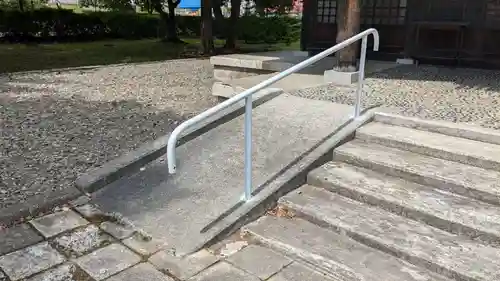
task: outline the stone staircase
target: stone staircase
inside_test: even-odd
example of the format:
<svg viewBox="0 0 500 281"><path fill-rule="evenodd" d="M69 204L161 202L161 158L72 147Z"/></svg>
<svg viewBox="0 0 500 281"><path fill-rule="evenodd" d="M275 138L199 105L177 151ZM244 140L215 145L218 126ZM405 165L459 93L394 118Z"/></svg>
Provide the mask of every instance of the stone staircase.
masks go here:
<svg viewBox="0 0 500 281"><path fill-rule="evenodd" d="M279 208L287 215L275 216L264 216L243 228L243 233L250 239L303 262L333 280L344 281L440 281L449 280L472 281L500 281L500 134L495 131L465 127L455 124L421 120L384 114L377 114L374 121L365 125L357 130L354 139L335 149L333 160L309 173L307 183L279 200Z"/></svg>

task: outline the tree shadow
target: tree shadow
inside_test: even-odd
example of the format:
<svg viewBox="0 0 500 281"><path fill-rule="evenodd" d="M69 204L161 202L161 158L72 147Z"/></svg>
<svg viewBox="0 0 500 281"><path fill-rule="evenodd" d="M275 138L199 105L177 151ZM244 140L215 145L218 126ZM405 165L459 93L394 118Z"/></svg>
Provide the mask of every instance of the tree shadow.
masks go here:
<svg viewBox="0 0 500 281"><path fill-rule="evenodd" d="M12 210L19 206L19 210L34 198L41 202L54 200L53 196L64 196L65 191L74 192L74 180L80 174L90 169L101 165L122 154L172 131L175 126L187 117L172 110L155 107L154 104L132 99L125 99L118 97L114 100L101 101L90 98L80 92L69 96L58 95L58 87L47 86L49 82L62 87L69 82L63 78L46 81L43 76L34 74L27 76L5 75L0 77L0 171L0 210Z"/></svg>

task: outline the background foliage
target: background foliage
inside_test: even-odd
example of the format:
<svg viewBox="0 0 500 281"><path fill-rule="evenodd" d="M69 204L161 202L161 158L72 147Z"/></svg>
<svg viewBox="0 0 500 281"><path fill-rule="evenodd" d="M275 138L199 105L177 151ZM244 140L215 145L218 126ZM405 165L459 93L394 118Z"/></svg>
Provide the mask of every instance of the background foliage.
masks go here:
<svg viewBox="0 0 500 281"><path fill-rule="evenodd" d="M158 38L163 37L166 31L165 23L155 14L146 14L131 12L127 13L122 11L116 12L109 11L76 13L71 10L44 8L40 9L23 11L7 9L0 10L0 40L6 42L58 42L89 41L118 38L125 39ZM242 16L238 21L237 32L238 39L251 43L288 43L298 41L300 34L300 19L278 15L262 17L257 15ZM185 37L200 36L201 18L194 16L176 16L178 36ZM224 38L224 32L220 30L214 30L213 35L219 38ZM229 23L224 23L220 26L225 26Z"/></svg>

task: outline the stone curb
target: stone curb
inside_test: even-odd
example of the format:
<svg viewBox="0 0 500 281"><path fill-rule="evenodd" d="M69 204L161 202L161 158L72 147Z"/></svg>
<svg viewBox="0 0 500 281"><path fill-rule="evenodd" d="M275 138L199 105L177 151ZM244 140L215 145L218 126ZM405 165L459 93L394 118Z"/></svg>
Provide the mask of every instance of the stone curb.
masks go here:
<svg viewBox="0 0 500 281"><path fill-rule="evenodd" d="M308 172L316 168L333 159L333 150L338 146L353 138L357 129L367 123L373 120L376 113L380 112L381 108L375 107L364 111L363 115L357 119L348 121L340 128L321 141L313 148L306 152L295 161L283 169L281 173L269 181L254 192L254 197L248 202L239 204L230 214L218 221L213 222L211 226L207 231L213 233L212 238L206 240L198 245L193 251L195 251L211 245L222 239L227 235L233 232L264 214L270 208L274 206L280 197L306 183Z"/></svg>
<svg viewBox="0 0 500 281"><path fill-rule="evenodd" d="M99 167L81 175L75 181L76 187L85 193L91 193L120 178L126 174L132 173L138 170L149 162L153 161L166 153L167 144L170 134L158 138L157 140L145 144L138 148ZM244 113L244 100L241 101L198 124L189 128L182 134L177 145L180 145L214 128L231 120ZM256 107L283 93L280 89L273 89L265 92L261 91L254 99L253 107Z"/></svg>

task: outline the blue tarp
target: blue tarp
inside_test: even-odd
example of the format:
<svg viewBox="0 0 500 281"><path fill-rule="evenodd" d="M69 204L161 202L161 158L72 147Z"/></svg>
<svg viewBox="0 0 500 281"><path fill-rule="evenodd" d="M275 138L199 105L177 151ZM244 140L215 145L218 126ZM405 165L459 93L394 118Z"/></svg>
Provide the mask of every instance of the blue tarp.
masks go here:
<svg viewBox="0 0 500 281"><path fill-rule="evenodd" d="M180 4L179 4L178 8L187 9L196 10L200 9L201 5L201 0L181 0Z"/></svg>

